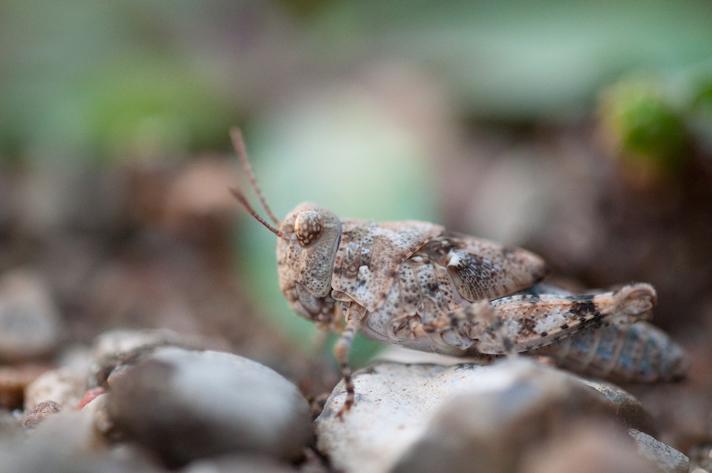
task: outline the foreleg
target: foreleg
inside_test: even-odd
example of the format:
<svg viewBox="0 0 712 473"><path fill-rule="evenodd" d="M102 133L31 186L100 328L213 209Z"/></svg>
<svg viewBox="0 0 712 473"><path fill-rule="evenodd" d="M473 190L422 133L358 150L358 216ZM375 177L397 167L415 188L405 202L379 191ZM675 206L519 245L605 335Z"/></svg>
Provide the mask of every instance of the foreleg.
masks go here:
<svg viewBox="0 0 712 473"><path fill-rule="evenodd" d="M353 340L358 330L360 322L360 313L356 308L356 303L344 303L345 309L345 326L334 346L334 355L338 363L346 391L346 398L342 407L336 415L341 418L344 414L350 410L354 403L355 397L355 389L352 377L352 371L349 362L349 357Z"/></svg>

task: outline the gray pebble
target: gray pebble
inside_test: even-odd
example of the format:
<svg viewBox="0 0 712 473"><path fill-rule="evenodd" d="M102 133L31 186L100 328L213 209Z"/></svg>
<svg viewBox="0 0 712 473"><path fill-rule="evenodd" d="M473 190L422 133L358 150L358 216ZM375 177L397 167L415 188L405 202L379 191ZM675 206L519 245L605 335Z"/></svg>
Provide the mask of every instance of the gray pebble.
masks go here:
<svg viewBox="0 0 712 473"><path fill-rule="evenodd" d="M286 459L290 459L299 455L312 434L308 404L293 384L269 368L248 359L224 352L193 351L172 347L158 348L135 365L109 378L108 412L117 432L158 453L167 464L180 465L196 459L235 452L246 452Z"/></svg>
<svg viewBox="0 0 712 473"><path fill-rule="evenodd" d="M134 363L153 352L157 347L172 346L197 349L209 347L209 341L197 336L184 335L167 329L142 329L138 330L122 329L117 329L102 333L95 339L92 355L93 361L90 368L89 386L102 386L115 367Z"/></svg>
<svg viewBox="0 0 712 473"><path fill-rule="evenodd" d="M611 408L627 427L636 427L634 428L653 434L657 433L652 416L645 409L639 400L631 394L617 386L607 382L590 380L572 375L582 383L596 390L609 403Z"/></svg>

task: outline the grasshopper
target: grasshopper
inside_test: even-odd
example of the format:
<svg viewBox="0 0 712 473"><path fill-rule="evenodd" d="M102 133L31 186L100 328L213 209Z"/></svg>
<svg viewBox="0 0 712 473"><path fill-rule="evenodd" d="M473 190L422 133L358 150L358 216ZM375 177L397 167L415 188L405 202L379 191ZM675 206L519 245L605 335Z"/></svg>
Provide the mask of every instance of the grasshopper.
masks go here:
<svg viewBox="0 0 712 473"><path fill-rule="evenodd" d="M348 359L351 345L357 330L373 339L418 350L453 355L487 358L516 353L550 356L561 365L580 372L629 381L651 382L682 377L686 366L683 351L661 331L643 321L649 318L657 296L653 287L645 283L632 283L586 294L574 294L540 283L548 273L543 259L529 251L446 230L442 225L418 221L376 222L340 218L328 209L309 203L299 204L280 221L270 209L255 179L240 131L231 130L234 147L247 177L271 223L256 213L243 192L236 188L230 190L247 212L277 237L277 261L280 289L292 309L321 328L341 333L333 349L348 394L339 413L340 417L354 405L355 391Z"/></svg>

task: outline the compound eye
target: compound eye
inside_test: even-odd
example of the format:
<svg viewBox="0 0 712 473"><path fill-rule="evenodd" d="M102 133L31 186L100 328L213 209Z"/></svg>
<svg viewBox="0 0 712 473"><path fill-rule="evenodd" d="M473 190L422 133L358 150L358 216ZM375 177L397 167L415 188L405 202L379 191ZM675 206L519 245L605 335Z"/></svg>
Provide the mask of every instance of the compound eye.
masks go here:
<svg viewBox="0 0 712 473"><path fill-rule="evenodd" d="M298 214L295 220L294 229L297 238L301 246L307 246L317 239L322 230L322 224L321 217L318 212L311 210L307 210Z"/></svg>

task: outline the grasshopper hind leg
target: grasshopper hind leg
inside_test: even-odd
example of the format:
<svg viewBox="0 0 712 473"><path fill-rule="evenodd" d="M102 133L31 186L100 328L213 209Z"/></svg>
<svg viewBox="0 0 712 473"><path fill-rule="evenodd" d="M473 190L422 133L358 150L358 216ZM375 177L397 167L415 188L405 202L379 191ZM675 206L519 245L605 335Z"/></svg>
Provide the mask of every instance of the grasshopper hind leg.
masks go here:
<svg viewBox="0 0 712 473"><path fill-rule="evenodd" d="M540 288L493 300L486 305L472 304L464 308L465 332L474 343L474 347L480 352L490 354L506 354L510 352L525 352L536 349L566 338L584 329L604 326L613 323L617 325L627 325L647 318L656 300L655 290L650 285L642 283L633 283L617 289L593 294L573 295L562 292L543 292Z"/></svg>

